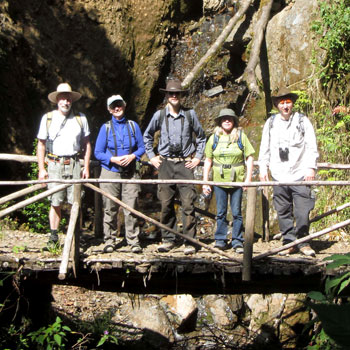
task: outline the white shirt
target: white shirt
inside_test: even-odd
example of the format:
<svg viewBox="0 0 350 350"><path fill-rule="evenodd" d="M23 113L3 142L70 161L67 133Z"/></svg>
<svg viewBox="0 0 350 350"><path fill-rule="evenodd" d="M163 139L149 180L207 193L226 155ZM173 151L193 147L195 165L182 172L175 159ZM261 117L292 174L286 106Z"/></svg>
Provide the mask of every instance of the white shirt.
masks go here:
<svg viewBox="0 0 350 350"><path fill-rule="evenodd" d="M80 150L80 140L90 134L87 118L83 113L79 113L81 117L82 127L80 125L75 115L71 112L67 118L56 110L52 111L52 120L49 129L49 137L53 142L53 154L60 156L69 156L77 154ZM42 140L46 140L48 134L46 125L47 121L47 113L42 117L37 138Z"/></svg>
<svg viewBox="0 0 350 350"><path fill-rule="evenodd" d="M263 130L258 163L259 161L260 174L267 174L267 168L270 168L271 176L276 180L285 182L302 180L306 174L307 170L311 168L316 170L318 154L315 132L309 119L305 116L300 117L300 113L296 112L291 115L288 121L282 118L280 114L276 114L270 129L270 118L266 121ZM280 157L280 147L282 150L289 149L288 161L282 161ZM302 117L303 128L302 128L298 118ZM303 133L300 129L304 129Z"/></svg>

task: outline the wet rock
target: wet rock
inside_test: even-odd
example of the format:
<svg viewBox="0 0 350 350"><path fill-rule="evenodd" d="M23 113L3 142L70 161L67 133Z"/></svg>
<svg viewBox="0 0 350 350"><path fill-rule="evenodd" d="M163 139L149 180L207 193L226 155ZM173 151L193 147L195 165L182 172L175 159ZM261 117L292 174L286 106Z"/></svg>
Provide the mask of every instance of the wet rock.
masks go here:
<svg viewBox="0 0 350 350"><path fill-rule="evenodd" d="M198 308L195 299L191 295L187 294L180 295L169 295L161 299L160 303L166 311L170 320L175 323L179 332L185 332L189 331L193 329L195 325Z"/></svg>
<svg viewBox="0 0 350 350"><path fill-rule="evenodd" d="M205 90L203 93L204 95L208 97L212 97L217 95L223 92L224 90L222 86L220 85L218 86L217 86L208 90Z"/></svg>

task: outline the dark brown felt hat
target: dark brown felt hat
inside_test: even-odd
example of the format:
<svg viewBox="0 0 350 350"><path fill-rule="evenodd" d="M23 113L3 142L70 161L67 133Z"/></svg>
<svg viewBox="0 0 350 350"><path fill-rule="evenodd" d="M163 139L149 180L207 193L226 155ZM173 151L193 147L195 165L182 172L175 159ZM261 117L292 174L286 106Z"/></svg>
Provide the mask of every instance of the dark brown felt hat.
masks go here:
<svg viewBox="0 0 350 350"><path fill-rule="evenodd" d="M162 88L158 89L162 92L177 92L184 93L188 91L189 90L184 90L181 85L181 82L178 80L169 80L166 85L166 88L164 89Z"/></svg>
<svg viewBox="0 0 350 350"><path fill-rule="evenodd" d="M279 102L282 98L290 98L293 102L294 104L297 99L298 99L298 95L292 92L288 89L284 87L278 89L276 93L272 96L271 97L273 104L276 108Z"/></svg>

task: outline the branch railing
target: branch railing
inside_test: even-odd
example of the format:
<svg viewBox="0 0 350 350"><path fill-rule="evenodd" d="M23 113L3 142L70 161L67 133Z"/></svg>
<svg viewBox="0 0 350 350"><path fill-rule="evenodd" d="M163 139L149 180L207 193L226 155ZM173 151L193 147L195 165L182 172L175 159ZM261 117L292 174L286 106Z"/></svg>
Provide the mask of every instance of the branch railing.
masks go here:
<svg viewBox="0 0 350 350"><path fill-rule="evenodd" d="M81 204L81 184L95 192L95 211L102 212L96 199L96 194L106 196L127 210L162 229L165 229L184 239L188 240L207 250L214 252L231 260L242 264L242 281L251 281L251 267L254 260L265 258L303 242L306 242L343 227L350 225L350 220L346 220L323 230L309 235L289 244L258 255L253 258L253 244L257 190L262 190L263 236L269 241L268 194L268 186L299 186L303 185L316 186L350 186L350 181L318 181L278 182L274 181L245 183L241 182L219 182L195 180L190 180L128 179L117 179L111 180L95 178L88 179L76 179L68 180L58 179L15 181L0 181L0 186L19 185L31 185L30 187L13 193L0 199L0 204L26 195L42 188L49 183L57 183L55 187L0 211L0 218L26 206L42 199L71 185L74 185L74 200L71 211L67 234L65 240L59 275L59 279L65 279L68 271L69 261L73 261L73 273L77 276L79 257L79 245L80 231L77 227ZM120 200L103 191L93 184L100 183L164 184L185 184L240 187L247 187L247 202L244 249L243 259L233 257L225 252L212 247L197 240L190 238L175 230L169 228L159 222L128 206ZM0 160L14 160L22 162L35 162L37 157L4 154L0 154ZM350 206L350 202L345 204L320 215L312 219L313 222L326 216L340 211ZM323 163L319 163L318 168L341 169L350 169L350 165ZM213 214L202 211L203 214L213 218ZM97 161L93 166L99 165Z"/></svg>

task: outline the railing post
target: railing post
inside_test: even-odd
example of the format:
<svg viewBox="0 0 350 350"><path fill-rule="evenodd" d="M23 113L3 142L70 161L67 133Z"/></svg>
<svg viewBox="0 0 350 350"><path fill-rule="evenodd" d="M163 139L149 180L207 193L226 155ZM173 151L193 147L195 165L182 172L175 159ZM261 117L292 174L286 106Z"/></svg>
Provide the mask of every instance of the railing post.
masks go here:
<svg viewBox="0 0 350 350"><path fill-rule="evenodd" d="M95 209L94 222L94 229L95 237L99 238L103 237L102 222L102 196L98 192L94 191L94 205ZM93 169L93 173L95 179L99 177L99 167L95 166Z"/></svg>
<svg viewBox="0 0 350 350"><path fill-rule="evenodd" d="M75 184L73 188L74 188L74 198L72 208L71 207L70 219L67 232L65 239L63 250L61 263L58 276L60 280L64 280L67 274L70 256L72 256L73 266L73 271L76 278L77 274L79 259L79 249L80 233L80 229L79 224L77 228L77 224L80 212L81 194L81 184Z"/></svg>
<svg viewBox="0 0 350 350"><path fill-rule="evenodd" d="M262 226L263 232L263 240L267 242L270 240L269 220L269 201L268 186L263 186L262 195L261 197L262 201L262 220L263 228Z"/></svg>
<svg viewBox="0 0 350 350"><path fill-rule="evenodd" d="M251 269L253 250L254 229L255 223L256 202L256 198L257 188L255 187L249 187L247 190L247 199L246 220L244 240L244 253L243 257L242 280L245 281L251 281Z"/></svg>

